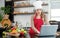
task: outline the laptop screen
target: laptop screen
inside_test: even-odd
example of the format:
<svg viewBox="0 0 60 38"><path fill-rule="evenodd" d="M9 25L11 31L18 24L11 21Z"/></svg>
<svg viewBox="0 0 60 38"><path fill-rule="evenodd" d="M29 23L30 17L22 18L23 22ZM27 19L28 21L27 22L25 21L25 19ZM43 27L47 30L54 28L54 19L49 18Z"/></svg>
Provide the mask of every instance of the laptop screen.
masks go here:
<svg viewBox="0 0 60 38"><path fill-rule="evenodd" d="M57 31L58 25L43 25L40 32L40 35L55 35Z"/></svg>

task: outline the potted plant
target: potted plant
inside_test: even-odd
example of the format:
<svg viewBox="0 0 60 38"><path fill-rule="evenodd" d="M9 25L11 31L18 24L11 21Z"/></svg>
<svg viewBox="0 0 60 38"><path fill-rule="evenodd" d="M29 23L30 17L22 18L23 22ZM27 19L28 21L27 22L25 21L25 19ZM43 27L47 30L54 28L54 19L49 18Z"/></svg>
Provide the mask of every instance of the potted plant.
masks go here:
<svg viewBox="0 0 60 38"><path fill-rule="evenodd" d="M11 6L9 5L5 7L1 7L1 10L4 11L4 16L1 22L2 26L4 27L8 26L8 28L11 24L11 21L9 19L9 15L11 8Z"/></svg>
<svg viewBox="0 0 60 38"><path fill-rule="evenodd" d="M9 14L8 16L9 12L10 14L11 6L9 5L5 7L1 7L1 10L3 10L5 15L4 14L4 18L9 18Z"/></svg>
<svg viewBox="0 0 60 38"><path fill-rule="evenodd" d="M0 22L1 22L3 18L2 14L0 14Z"/></svg>

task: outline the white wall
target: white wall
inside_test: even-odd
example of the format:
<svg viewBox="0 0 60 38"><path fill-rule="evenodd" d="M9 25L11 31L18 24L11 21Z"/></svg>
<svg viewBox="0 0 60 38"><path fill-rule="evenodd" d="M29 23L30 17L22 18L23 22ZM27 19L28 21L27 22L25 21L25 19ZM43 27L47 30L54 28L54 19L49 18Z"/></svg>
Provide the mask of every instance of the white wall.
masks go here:
<svg viewBox="0 0 60 38"><path fill-rule="evenodd" d="M2 6L3 8L5 5L5 0L0 0L0 9ZM1 8L0 11L0 13L4 13L1 11Z"/></svg>
<svg viewBox="0 0 60 38"><path fill-rule="evenodd" d="M26 27L26 24L29 23L27 26L28 27L32 26L31 25L31 15L15 15L14 18L15 23L17 20L18 24L21 23L23 27Z"/></svg>
<svg viewBox="0 0 60 38"><path fill-rule="evenodd" d="M51 20L53 20L60 21L60 1L51 1Z"/></svg>
<svg viewBox="0 0 60 38"><path fill-rule="evenodd" d="M0 7L4 6L5 5L5 1L4 0L0 0Z"/></svg>

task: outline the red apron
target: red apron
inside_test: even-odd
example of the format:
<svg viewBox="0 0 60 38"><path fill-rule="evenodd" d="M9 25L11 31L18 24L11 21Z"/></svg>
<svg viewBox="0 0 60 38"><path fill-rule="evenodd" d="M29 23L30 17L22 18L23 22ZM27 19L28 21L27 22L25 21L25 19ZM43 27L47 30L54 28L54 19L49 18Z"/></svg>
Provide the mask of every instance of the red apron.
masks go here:
<svg viewBox="0 0 60 38"><path fill-rule="evenodd" d="M34 27L39 31L40 31L43 24L43 22L42 18L38 19L36 19L36 17L33 19L34 23ZM31 38L33 38L33 37L36 33L37 32L33 32L35 31L31 28L30 27L29 33Z"/></svg>

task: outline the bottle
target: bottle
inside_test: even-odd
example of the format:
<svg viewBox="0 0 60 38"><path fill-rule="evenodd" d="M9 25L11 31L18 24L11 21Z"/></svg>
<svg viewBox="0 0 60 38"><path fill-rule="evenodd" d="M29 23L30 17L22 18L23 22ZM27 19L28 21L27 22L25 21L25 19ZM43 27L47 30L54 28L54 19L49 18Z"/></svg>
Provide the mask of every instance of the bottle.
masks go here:
<svg viewBox="0 0 60 38"><path fill-rule="evenodd" d="M18 28L18 23L16 22L15 26L16 24L16 28Z"/></svg>
<svg viewBox="0 0 60 38"><path fill-rule="evenodd" d="M18 24L19 26L18 27L19 29L23 29L22 23L20 21Z"/></svg>
<svg viewBox="0 0 60 38"><path fill-rule="evenodd" d="M29 23L27 21L26 26L26 30L28 30Z"/></svg>

